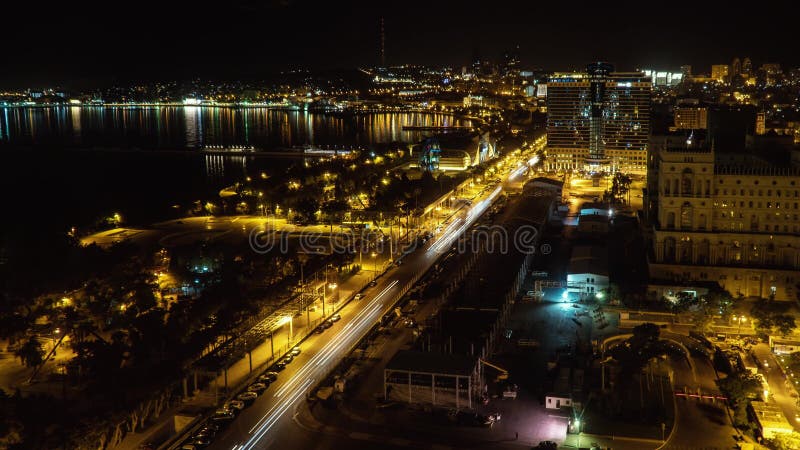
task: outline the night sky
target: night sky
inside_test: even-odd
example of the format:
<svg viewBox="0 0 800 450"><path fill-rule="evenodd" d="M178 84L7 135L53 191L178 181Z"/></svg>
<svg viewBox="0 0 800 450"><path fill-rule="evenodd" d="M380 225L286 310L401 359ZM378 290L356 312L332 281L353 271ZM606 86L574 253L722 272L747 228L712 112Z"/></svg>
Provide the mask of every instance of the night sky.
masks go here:
<svg viewBox="0 0 800 450"><path fill-rule="evenodd" d="M3 69L0 73L0 87L22 87L55 84L82 86L129 81L183 79L190 77L237 79L260 76L293 67L328 69L348 68L378 63L378 19L385 17L387 63L412 63L455 66L467 65L476 51L484 58L498 59L504 50L519 45L523 66L559 70L581 67L591 60L610 60L622 70L643 67L674 70L687 63L695 66L695 72L708 72L711 63L729 63L733 56L751 56L755 65L775 61L791 67L800 65L792 22L800 9L796 6L755 10L771 2L751 2L747 8L732 7L733 2L525 1L389 1L225 0L208 7L192 1L108 1L102 6L63 2L48 7L31 1L14 6L12 14L3 14Z"/></svg>

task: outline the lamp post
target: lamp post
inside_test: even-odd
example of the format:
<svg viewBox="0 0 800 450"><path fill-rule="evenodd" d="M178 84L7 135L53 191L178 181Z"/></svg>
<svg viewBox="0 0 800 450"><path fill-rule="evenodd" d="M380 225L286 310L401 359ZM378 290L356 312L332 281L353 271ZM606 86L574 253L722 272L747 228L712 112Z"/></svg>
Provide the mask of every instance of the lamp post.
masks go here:
<svg viewBox="0 0 800 450"><path fill-rule="evenodd" d="M737 334L740 335L741 335L741 326L742 322L746 322L747 320L747 318L746 317L742 315L737 318L738 323L738 327Z"/></svg>
<svg viewBox="0 0 800 450"><path fill-rule="evenodd" d="M288 342L291 343L293 336L293 320L292 316L286 316L284 319L284 323L288 323L289 324L288 335Z"/></svg>
<svg viewBox="0 0 800 450"><path fill-rule="evenodd" d="M327 285L327 267L326 265L324 271L325 279L322 291L322 309L323 307L322 315L323 319L325 316L325 301Z"/></svg>
<svg viewBox="0 0 800 450"><path fill-rule="evenodd" d="M336 289L338 285L336 283L332 282L327 285L327 288L331 289L333 296L333 294ZM334 306L337 302L338 298L334 298L334 302L333 300ZM335 306L334 307L335 309Z"/></svg>
<svg viewBox="0 0 800 450"><path fill-rule="evenodd" d="M372 251L371 256L373 260L373 270L374 274L373 275L373 279L377 277L377 270L376 261L377 253Z"/></svg>

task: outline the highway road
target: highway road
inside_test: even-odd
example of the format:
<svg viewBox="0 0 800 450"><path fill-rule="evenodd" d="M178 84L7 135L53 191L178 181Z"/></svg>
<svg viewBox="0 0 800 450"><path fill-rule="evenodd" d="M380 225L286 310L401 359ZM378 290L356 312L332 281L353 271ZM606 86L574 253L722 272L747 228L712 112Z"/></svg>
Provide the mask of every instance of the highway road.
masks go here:
<svg viewBox="0 0 800 450"><path fill-rule="evenodd" d="M453 217L437 236L420 248L404 257L402 265L392 268L377 280L376 286L367 289L362 299L353 301L340 310L341 320L321 334L314 334L301 344L303 352L279 374L278 380L265 391L226 428L217 434L209 449L249 450L269 448L275 444L276 439L291 432L290 424L296 406L305 399L308 392L322 380L395 303L434 263L441 255L450 250L453 243L502 193L502 185L486 189L462 214Z"/></svg>

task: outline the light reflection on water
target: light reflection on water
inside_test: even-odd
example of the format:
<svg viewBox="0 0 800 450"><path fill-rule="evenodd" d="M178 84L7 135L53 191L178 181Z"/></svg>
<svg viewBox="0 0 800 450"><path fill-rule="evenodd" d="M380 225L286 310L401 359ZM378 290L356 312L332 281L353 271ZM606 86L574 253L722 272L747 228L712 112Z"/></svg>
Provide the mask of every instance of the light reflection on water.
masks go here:
<svg viewBox="0 0 800 450"><path fill-rule="evenodd" d="M442 114L410 112L404 113L374 113L354 115L334 115L313 112L262 108L158 107L71 107L0 108L0 142L25 145L40 144L85 147L133 147L145 149L164 149L196 148L206 145L251 145L257 148L270 149L308 144L329 145L366 145L396 141L419 142L425 133L403 131L404 125L431 126L466 125L470 123Z"/></svg>

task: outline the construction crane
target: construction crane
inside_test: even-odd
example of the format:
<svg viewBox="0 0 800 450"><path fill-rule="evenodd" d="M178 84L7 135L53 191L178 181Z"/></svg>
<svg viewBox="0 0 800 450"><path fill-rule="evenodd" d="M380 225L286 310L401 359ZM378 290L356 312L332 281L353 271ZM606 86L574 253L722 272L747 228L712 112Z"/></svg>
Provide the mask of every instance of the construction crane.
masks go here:
<svg viewBox="0 0 800 450"><path fill-rule="evenodd" d="M479 359L480 362L485 365L493 368L499 372L497 377L495 378L495 382L506 380L507 380L509 375L508 371L496 365L482 359Z"/></svg>

